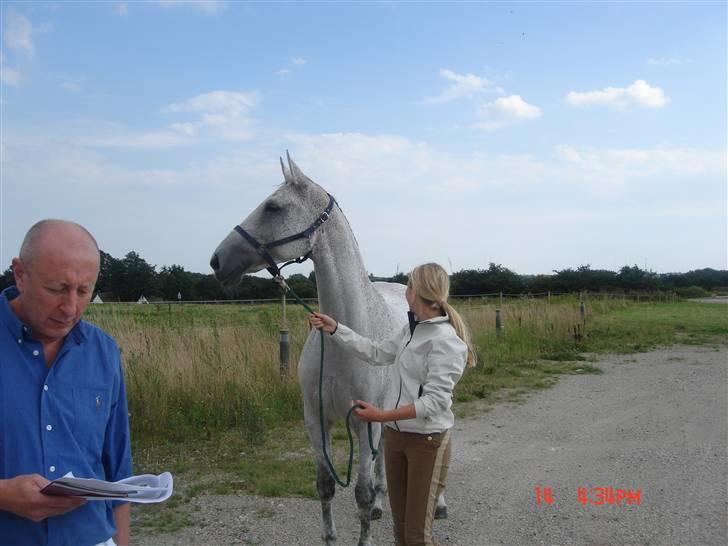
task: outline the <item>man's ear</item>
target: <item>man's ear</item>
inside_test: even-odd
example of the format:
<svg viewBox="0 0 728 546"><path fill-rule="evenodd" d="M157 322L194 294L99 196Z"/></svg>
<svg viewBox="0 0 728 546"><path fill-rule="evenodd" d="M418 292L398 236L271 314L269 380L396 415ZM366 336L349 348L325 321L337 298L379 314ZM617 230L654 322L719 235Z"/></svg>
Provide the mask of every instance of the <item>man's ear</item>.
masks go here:
<svg viewBox="0 0 728 546"><path fill-rule="evenodd" d="M18 290L22 293L24 284L26 279L26 273L25 268L23 262L17 257L12 259L12 269L15 280L15 284Z"/></svg>

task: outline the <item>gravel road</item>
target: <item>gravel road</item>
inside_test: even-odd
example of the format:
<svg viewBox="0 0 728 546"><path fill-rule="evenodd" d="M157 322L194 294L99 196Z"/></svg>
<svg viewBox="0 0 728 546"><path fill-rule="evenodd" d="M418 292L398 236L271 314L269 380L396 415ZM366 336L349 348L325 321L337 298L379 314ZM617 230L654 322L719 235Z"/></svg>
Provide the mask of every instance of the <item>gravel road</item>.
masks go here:
<svg viewBox="0 0 728 546"><path fill-rule="evenodd" d="M435 534L441 544L471 546L496 544L519 545L605 545L624 544L657 545L728 545L728 348L678 346L641 354L608 356L596 362L604 374L563 376L554 388L533 393L524 404L502 404L479 416L458 421L448 488L449 519L435 521ZM195 517L207 524L203 527L189 528L169 535L134 536L134 543L143 546L180 544L220 545L237 544L293 545L320 545L320 504L314 500L260 498L241 496L202 496L195 499ZM334 507L340 545L355 545L359 534L352 488L337 491ZM392 545L389 513L372 525L376 545ZM617 490L632 490L633 501L598 504L601 489L611 487L616 498ZM586 505L579 501L578 488L586 489ZM541 504L537 502L536 486L541 488ZM546 501L546 488L550 488L552 503ZM633 496L639 491L639 505Z"/></svg>

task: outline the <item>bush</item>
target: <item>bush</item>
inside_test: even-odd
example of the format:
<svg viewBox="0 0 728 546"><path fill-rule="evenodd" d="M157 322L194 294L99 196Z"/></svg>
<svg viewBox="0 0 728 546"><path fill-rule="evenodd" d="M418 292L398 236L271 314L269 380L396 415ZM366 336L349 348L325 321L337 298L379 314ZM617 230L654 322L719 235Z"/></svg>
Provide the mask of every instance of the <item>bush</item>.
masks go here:
<svg viewBox="0 0 728 546"><path fill-rule="evenodd" d="M687 298L699 298L710 297L711 294L703 288L699 286L692 286L685 288L677 288L677 292L680 297Z"/></svg>

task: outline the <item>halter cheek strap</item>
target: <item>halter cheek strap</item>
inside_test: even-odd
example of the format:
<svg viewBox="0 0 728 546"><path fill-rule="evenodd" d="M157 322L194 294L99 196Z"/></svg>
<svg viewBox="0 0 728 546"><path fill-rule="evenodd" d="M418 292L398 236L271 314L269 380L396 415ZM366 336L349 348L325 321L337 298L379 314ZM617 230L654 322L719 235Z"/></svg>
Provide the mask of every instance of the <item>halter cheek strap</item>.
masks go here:
<svg viewBox="0 0 728 546"><path fill-rule="evenodd" d="M308 238L322 225L329 219L336 201L332 195L327 193L329 200L328 205L315 221L306 229L299 233L264 244L256 240L252 235L239 225L234 226L234 230L244 237L266 261L270 265L267 269L275 278L280 277L280 270L284 267L293 263L302 263L311 256L311 252L307 253L306 255L287 262L279 268L273 258L269 253L269 249L303 238Z"/></svg>

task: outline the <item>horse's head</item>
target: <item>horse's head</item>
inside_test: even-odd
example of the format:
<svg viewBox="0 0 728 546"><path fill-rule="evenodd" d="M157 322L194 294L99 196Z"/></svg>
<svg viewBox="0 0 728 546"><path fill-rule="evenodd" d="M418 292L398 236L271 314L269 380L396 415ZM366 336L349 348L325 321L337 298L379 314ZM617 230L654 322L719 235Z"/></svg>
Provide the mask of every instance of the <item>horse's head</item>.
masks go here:
<svg viewBox="0 0 728 546"><path fill-rule="evenodd" d="M323 189L306 176L288 156L288 167L281 161L284 178L283 184L260 204L256 209L219 244L212 256L210 264L218 281L225 285L237 284L243 274L271 267L273 263L279 263L306 255L311 252L318 233L317 229L328 217L333 200Z"/></svg>

